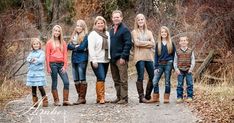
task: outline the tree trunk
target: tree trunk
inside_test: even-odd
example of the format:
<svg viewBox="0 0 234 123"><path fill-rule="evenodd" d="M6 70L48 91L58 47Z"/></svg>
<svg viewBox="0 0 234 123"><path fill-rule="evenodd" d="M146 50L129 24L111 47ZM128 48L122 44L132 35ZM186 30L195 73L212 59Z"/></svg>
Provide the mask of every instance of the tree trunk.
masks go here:
<svg viewBox="0 0 234 123"><path fill-rule="evenodd" d="M153 7L153 0L138 0L137 3L138 7L137 8L136 6L137 10L136 9L137 13L142 13L146 16L148 17L152 16L154 12Z"/></svg>
<svg viewBox="0 0 234 123"><path fill-rule="evenodd" d="M52 0L52 22L54 22L58 20L59 18L59 6L61 1L59 0Z"/></svg>

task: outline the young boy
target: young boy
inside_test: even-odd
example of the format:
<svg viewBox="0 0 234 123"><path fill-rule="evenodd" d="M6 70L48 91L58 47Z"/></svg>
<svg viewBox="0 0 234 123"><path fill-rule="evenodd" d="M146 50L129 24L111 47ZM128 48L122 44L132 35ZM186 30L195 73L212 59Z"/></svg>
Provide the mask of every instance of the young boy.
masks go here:
<svg viewBox="0 0 234 123"><path fill-rule="evenodd" d="M177 103L179 103L183 102L183 92L184 78L186 78L187 90L187 98L186 102L191 102L193 99L193 83L192 72L195 65L195 58L194 53L192 49L188 48L188 40L187 36L181 36L179 40L179 42L180 48L176 51L174 59L174 67L176 72L178 76L177 94Z"/></svg>

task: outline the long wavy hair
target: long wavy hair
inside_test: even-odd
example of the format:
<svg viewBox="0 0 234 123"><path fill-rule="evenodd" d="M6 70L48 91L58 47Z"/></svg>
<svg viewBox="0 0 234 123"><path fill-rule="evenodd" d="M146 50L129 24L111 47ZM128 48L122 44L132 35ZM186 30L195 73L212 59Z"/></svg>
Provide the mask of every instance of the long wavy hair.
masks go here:
<svg viewBox="0 0 234 123"><path fill-rule="evenodd" d="M63 36L62 27L58 25L55 25L52 30L52 34L51 41L53 42L53 46L54 50L56 47L54 33L54 32L57 27L60 31L60 36L58 38L60 44L60 48L63 52L63 42L64 44L63 40Z"/></svg>
<svg viewBox="0 0 234 123"><path fill-rule="evenodd" d="M75 24L80 24L82 28L82 32L80 32L79 35L77 31L76 32L76 27L74 30L72 34L69 42L71 42L74 36L77 34L78 34L78 35L77 42L79 45L83 40L83 39L88 32L87 26L84 20L77 20L77 23Z"/></svg>
<svg viewBox="0 0 234 123"><path fill-rule="evenodd" d="M157 39L158 44L157 42L158 50L158 55L161 55L162 43L161 30L164 29L165 29L167 33L167 37L166 38L167 44L168 54L172 54L173 52L173 45L171 40L171 36L170 33L169 28L165 27L167 26L162 26L160 29L158 36L158 41Z"/></svg>

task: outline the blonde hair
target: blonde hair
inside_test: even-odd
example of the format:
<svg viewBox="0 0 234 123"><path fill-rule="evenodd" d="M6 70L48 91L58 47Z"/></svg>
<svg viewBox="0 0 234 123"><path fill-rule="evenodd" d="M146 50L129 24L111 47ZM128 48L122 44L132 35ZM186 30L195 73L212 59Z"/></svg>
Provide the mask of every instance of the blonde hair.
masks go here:
<svg viewBox="0 0 234 123"><path fill-rule="evenodd" d="M171 36L170 33L169 28L165 27L167 26L162 26L160 29L158 36L159 34L158 38L158 42L157 40L158 44L157 42L158 50L158 55L161 55L162 43L161 30L164 29L165 29L167 33L167 37L166 38L167 44L168 54L172 54L173 52L173 45L171 40Z"/></svg>
<svg viewBox="0 0 234 123"><path fill-rule="evenodd" d="M115 10L112 12L112 17L113 15L113 14L118 13L120 14L120 17L123 17L122 11L118 10Z"/></svg>
<svg viewBox="0 0 234 123"><path fill-rule="evenodd" d="M60 44L60 48L63 52L63 42L64 44L63 40L63 36L62 27L58 25L55 25L52 30L52 35L51 40L53 43L53 48L55 49L56 48L54 36L54 32L55 28L59 28L60 32L60 36L58 37L59 39Z"/></svg>
<svg viewBox="0 0 234 123"><path fill-rule="evenodd" d="M143 17L143 18L145 22L143 26L144 33L145 32L148 30L147 27L145 16L143 14L139 14L135 17L134 30L139 31L138 19L139 17Z"/></svg>
<svg viewBox="0 0 234 123"><path fill-rule="evenodd" d="M87 26L84 20L77 20L76 26L79 22L82 28L82 32L78 35L77 42L79 45L83 40L83 39L88 32ZM70 41L71 42L73 37L76 35L76 28L75 28L71 36Z"/></svg>
<svg viewBox="0 0 234 123"><path fill-rule="evenodd" d="M31 46L32 50L35 50L33 46L33 42L34 43L36 42L40 44L39 50L40 48L41 50L41 45L42 45L41 41L37 38L32 38L31 41Z"/></svg>
<svg viewBox="0 0 234 123"><path fill-rule="evenodd" d="M93 29L96 29L96 24L98 20L102 20L103 21L105 26L103 31L104 33L107 29L107 23L105 19L101 16L97 16L95 19Z"/></svg>

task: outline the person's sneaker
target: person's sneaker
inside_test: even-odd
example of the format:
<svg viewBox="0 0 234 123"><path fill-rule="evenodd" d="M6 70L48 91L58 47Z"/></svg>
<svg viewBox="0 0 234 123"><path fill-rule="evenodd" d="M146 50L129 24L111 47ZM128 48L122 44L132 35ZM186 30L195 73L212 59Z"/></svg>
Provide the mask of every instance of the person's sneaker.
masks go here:
<svg viewBox="0 0 234 123"><path fill-rule="evenodd" d="M127 104L129 102L123 99L121 100L120 100L116 103L119 104Z"/></svg>
<svg viewBox="0 0 234 123"><path fill-rule="evenodd" d="M193 101L194 100L190 97L188 97L186 101L187 103L188 101L188 103Z"/></svg>
<svg viewBox="0 0 234 123"><path fill-rule="evenodd" d="M181 98L177 98L176 102L178 103L182 103L183 101L183 99Z"/></svg>
<svg viewBox="0 0 234 123"><path fill-rule="evenodd" d="M120 101L120 99L118 98L112 101L109 102L111 103L116 103Z"/></svg>

